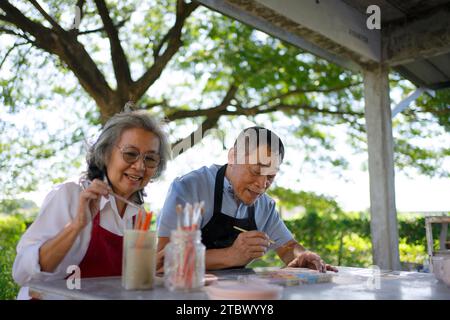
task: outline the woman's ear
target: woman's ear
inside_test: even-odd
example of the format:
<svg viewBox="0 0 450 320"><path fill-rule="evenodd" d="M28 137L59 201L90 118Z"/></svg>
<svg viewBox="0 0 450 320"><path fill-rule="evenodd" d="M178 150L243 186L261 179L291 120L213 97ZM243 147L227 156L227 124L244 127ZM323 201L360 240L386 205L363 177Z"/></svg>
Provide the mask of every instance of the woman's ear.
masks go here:
<svg viewBox="0 0 450 320"><path fill-rule="evenodd" d="M229 149L228 154L228 165L231 165L235 164L235 148L233 147Z"/></svg>

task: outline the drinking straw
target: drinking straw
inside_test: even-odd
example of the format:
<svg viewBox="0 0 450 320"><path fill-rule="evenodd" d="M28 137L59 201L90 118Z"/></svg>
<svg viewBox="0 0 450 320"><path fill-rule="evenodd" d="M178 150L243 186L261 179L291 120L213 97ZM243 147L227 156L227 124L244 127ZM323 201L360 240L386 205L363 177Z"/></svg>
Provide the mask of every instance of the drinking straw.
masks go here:
<svg viewBox="0 0 450 320"><path fill-rule="evenodd" d="M200 226L200 222L205 212L204 206L205 204L206 203L202 200L199 204L199 212L197 218L197 222L198 226Z"/></svg>
<svg viewBox="0 0 450 320"><path fill-rule="evenodd" d="M200 201L202 202L196 202L194 206L194 214L192 226L192 231L197 230L199 226L201 216L203 215L204 211L204 201Z"/></svg>
<svg viewBox="0 0 450 320"><path fill-rule="evenodd" d="M141 227L142 215L142 211L140 210L139 209L137 218L136 220L134 229L137 230L139 230Z"/></svg>
<svg viewBox="0 0 450 320"><path fill-rule="evenodd" d="M183 266L182 270L183 272L183 276L182 283L184 283L184 287L191 288L192 288L192 279L193 274L195 271L195 263L196 259L195 254L195 249L192 243L193 242L187 242L186 246L184 251L185 251Z"/></svg>
<svg viewBox="0 0 450 320"><path fill-rule="evenodd" d="M180 204L179 203L176 207L177 219L177 230L182 231L180 230L184 230L185 214L184 214L186 210L186 206L184 207ZM182 263L183 259L183 255L186 253L182 250L180 253L178 266L175 278L175 282L177 286L183 281L183 277L184 267Z"/></svg>
<svg viewBox="0 0 450 320"><path fill-rule="evenodd" d="M194 208L191 204L191 206L189 206L188 211L189 216L188 219L188 230L192 231L193 229L193 218L194 212Z"/></svg>
<svg viewBox="0 0 450 320"><path fill-rule="evenodd" d="M188 230L192 231L196 230L197 224L196 224L198 208L199 203L197 202L195 202L193 207L191 211L191 214L190 229Z"/></svg>
<svg viewBox="0 0 450 320"><path fill-rule="evenodd" d="M195 248L191 245L190 244L189 248L192 253L187 257L186 272L186 285L188 288L192 288L193 286L193 276L195 273L196 266L195 264L196 260L195 253Z"/></svg>
<svg viewBox="0 0 450 320"><path fill-rule="evenodd" d="M182 208L181 204L179 204L176 206L177 220L177 230L181 230L181 223L183 211L183 206Z"/></svg>
<svg viewBox="0 0 450 320"><path fill-rule="evenodd" d="M145 213L144 222L139 226L141 227L136 229L136 230L141 231L146 231L150 228L151 222L152 217L153 213L152 211L151 211ZM145 235L143 234L139 234L136 243L136 247L138 248L142 247L142 243L144 240Z"/></svg>
<svg viewBox="0 0 450 320"><path fill-rule="evenodd" d="M152 217L153 213L154 212L150 211L149 212L145 214L145 220L141 228L141 230L146 231L150 228L151 222Z"/></svg>
<svg viewBox="0 0 450 320"><path fill-rule="evenodd" d="M190 212L192 208L192 205L188 202L187 202L184 208L183 226L183 230L189 230L190 224L189 217L190 219Z"/></svg>
<svg viewBox="0 0 450 320"><path fill-rule="evenodd" d="M239 231L243 232L247 232L249 231L242 228L235 226L233 226L233 228ZM273 240L269 239L269 242L273 244L275 244L275 242Z"/></svg>

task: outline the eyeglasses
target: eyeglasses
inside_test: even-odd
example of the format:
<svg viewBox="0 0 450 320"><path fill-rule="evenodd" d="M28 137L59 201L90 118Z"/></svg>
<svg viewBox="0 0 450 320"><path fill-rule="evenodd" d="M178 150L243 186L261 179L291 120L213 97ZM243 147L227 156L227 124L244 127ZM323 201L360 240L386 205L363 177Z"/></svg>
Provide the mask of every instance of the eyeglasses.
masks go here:
<svg viewBox="0 0 450 320"><path fill-rule="evenodd" d="M120 147L116 145L117 148L121 151L123 159L126 163L131 164L135 163L137 160L142 159L146 168L156 168L159 164L161 159L160 158L159 154L151 152L141 154L137 148L132 147L128 146Z"/></svg>

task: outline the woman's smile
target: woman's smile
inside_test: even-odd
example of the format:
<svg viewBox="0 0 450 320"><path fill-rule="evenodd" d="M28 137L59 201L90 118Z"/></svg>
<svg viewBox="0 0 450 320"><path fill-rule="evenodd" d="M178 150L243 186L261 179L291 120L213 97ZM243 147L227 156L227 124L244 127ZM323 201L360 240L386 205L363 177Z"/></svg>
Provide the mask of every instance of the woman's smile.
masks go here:
<svg viewBox="0 0 450 320"><path fill-rule="evenodd" d="M143 178L143 176L135 175L127 173L124 173L124 174L127 178L133 182L140 182Z"/></svg>

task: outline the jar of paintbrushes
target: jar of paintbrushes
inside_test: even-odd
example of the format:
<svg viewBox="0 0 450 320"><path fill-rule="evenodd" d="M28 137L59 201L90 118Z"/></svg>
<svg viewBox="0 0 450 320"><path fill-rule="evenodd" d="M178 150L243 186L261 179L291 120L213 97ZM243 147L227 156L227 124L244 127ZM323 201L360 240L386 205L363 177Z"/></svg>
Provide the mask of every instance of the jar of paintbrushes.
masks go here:
<svg viewBox="0 0 450 320"><path fill-rule="evenodd" d="M198 290L204 286L205 262L205 247L201 241L201 232L199 229L199 225L203 211L204 201L193 205L187 203L184 208L179 205L177 207L177 229L171 232L170 241L165 248L164 269L164 281L167 288L172 291L184 291L186 292Z"/></svg>

